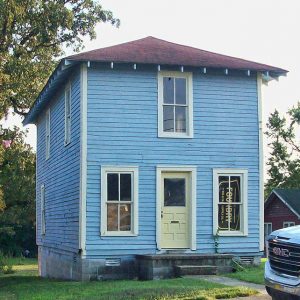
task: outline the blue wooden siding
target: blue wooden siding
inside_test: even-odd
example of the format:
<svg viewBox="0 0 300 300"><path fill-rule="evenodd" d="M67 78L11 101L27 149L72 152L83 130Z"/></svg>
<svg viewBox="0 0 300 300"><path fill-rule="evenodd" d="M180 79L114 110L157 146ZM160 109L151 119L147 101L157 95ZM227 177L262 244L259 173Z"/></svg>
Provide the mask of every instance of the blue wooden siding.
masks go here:
<svg viewBox="0 0 300 300"><path fill-rule="evenodd" d="M64 146L65 124L65 103L64 86L61 87L50 105L50 158L45 160L45 110L41 115L37 124L37 179L36 183L37 215L37 244L67 251L78 252L79 220L79 192L80 170L80 74L77 70L72 78L71 76L72 93L71 114L71 144ZM44 237L41 234L40 199L40 188L41 184L45 184L46 233Z"/></svg>
<svg viewBox="0 0 300 300"><path fill-rule="evenodd" d="M197 252L206 253L215 251L212 233L213 220L212 177L212 168L248 168L249 176L248 189L249 233L248 237L219 237L219 252L259 253L259 171L257 85L255 76L247 77L246 75L232 76L202 74L198 71L193 73L194 123L194 139L157 138L157 71L153 68L139 68L135 71L126 67L110 70L93 64L88 70L88 130L87 143L88 159L87 182L87 239L86 243L87 257L96 257L116 255L128 255L140 253L154 253L156 249L156 165L197 165ZM100 237L100 177L101 165L139 165L139 235L135 237Z"/></svg>

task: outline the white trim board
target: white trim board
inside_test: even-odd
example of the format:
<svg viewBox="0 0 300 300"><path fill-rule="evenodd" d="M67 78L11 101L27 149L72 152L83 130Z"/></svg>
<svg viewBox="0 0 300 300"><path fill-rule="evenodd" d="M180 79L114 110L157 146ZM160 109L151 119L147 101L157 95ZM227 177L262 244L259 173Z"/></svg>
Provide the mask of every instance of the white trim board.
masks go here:
<svg viewBox="0 0 300 300"><path fill-rule="evenodd" d="M85 63L82 63L80 70L80 194L79 217L79 249L81 249L81 255L83 258L86 254L86 211L87 179L87 67Z"/></svg>
<svg viewBox="0 0 300 300"><path fill-rule="evenodd" d="M263 144L263 133L262 110L262 95L261 91L262 81L262 77L261 73L257 73L257 95L258 103L257 101L258 109L258 119L259 141L259 238L259 247L260 251L264 251L264 216L264 179L263 181L264 175L264 167Z"/></svg>
<svg viewBox="0 0 300 300"><path fill-rule="evenodd" d="M196 206L197 198L197 166L184 166L180 165L176 166L172 165L165 165L167 166L158 165L156 168L156 236L157 250L162 250L161 245L161 185L161 174L164 172L186 172L190 173L191 177L190 183L191 185L191 197L190 214L191 218L190 227L190 250L196 250L196 210L197 204Z"/></svg>

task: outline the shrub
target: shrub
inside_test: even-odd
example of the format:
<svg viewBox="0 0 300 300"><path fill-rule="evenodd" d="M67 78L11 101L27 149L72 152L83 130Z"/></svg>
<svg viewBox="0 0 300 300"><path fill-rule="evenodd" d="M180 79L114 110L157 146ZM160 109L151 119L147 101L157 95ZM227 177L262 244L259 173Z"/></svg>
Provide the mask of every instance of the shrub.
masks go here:
<svg viewBox="0 0 300 300"><path fill-rule="evenodd" d="M8 257L4 256L4 255L1 251L0 253L0 275L1 273L6 274L10 274L14 273L14 270L12 268L12 264L10 262Z"/></svg>

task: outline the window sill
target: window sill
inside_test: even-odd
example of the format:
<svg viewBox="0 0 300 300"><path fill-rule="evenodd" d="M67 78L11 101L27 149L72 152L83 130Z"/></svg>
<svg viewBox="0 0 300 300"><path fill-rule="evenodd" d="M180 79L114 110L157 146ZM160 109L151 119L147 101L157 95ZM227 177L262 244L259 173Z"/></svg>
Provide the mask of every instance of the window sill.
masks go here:
<svg viewBox="0 0 300 300"><path fill-rule="evenodd" d="M223 236L221 237L225 236L223 237L229 236L227 237L243 236L248 236L248 234L240 231L224 232L220 232L219 230L218 234L215 234L215 236Z"/></svg>
<svg viewBox="0 0 300 300"><path fill-rule="evenodd" d="M172 133L168 134L164 133L159 133L158 136L160 138L171 138L186 139L191 139L193 138L193 134L180 134Z"/></svg>
<svg viewBox="0 0 300 300"><path fill-rule="evenodd" d="M124 232L125 233L119 232L107 232L105 233L101 233L101 237L136 237L139 235L134 233L130 233Z"/></svg>

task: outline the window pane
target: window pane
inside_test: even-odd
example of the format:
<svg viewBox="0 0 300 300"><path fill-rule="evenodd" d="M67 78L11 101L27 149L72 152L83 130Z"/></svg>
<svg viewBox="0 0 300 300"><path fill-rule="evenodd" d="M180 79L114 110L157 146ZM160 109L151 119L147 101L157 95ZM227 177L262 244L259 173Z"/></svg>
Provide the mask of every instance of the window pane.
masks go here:
<svg viewBox="0 0 300 300"><path fill-rule="evenodd" d="M175 120L176 132L186 132L186 107L182 107L178 106L176 107L175 108Z"/></svg>
<svg viewBox="0 0 300 300"><path fill-rule="evenodd" d="M164 103L173 104L174 102L174 78L168 77L164 77L163 80L163 101Z"/></svg>
<svg viewBox="0 0 300 300"><path fill-rule="evenodd" d="M123 204L121 205L120 206L120 231L130 231L131 229L131 205L129 204Z"/></svg>
<svg viewBox="0 0 300 300"><path fill-rule="evenodd" d="M239 231L240 229L240 220L241 218L240 213L241 215L240 205L238 204L236 205L229 205L229 210L228 212L230 216L230 230L233 231Z"/></svg>
<svg viewBox="0 0 300 300"><path fill-rule="evenodd" d="M107 204L107 230L110 231L118 231L118 204Z"/></svg>
<svg viewBox="0 0 300 300"><path fill-rule="evenodd" d="M219 204L218 207L218 218L219 230L227 230L229 229L229 225L228 210L229 205L225 204Z"/></svg>
<svg viewBox="0 0 300 300"><path fill-rule="evenodd" d="M241 198L240 183L240 176L231 176L230 179L230 184L232 195L232 202L241 202Z"/></svg>
<svg viewBox="0 0 300 300"><path fill-rule="evenodd" d="M186 79L184 78L176 78L175 85L175 94L176 104L186 104Z"/></svg>
<svg viewBox="0 0 300 300"><path fill-rule="evenodd" d="M70 89L68 88L66 92L66 115L68 116L70 113Z"/></svg>
<svg viewBox="0 0 300 300"><path fill-rule="evenodd" d="M219 176L219 202L229 202L230 197L229 190L229 176Z"/></svg>
<svg viewBox="0 0 300 300"><path fill-rule="evenodd" d="M114 173L111 173L107 174L107 200L110 201L114 200L117 201L119 200L118 180L118 174Z"/></svg>
<svg viewBox="0 0 300 300"><path fill-rule="evenodd" d="M174 106L164 106L163 109L163 128L164 132L174 132Z"/></svg>
<svg viewBox="0 0 300 300"><path fill-rule="evenodd" d="M131 201L131 174L120 174L120 200L123 201Z"/></svg>
<svg viewBox="0 0 300 300"><path fill-rule="evenodd" d="M185 179L181 178L165 178L164 181L164 206L185 206L185 201L186 203L185 196Z"/></svg>

